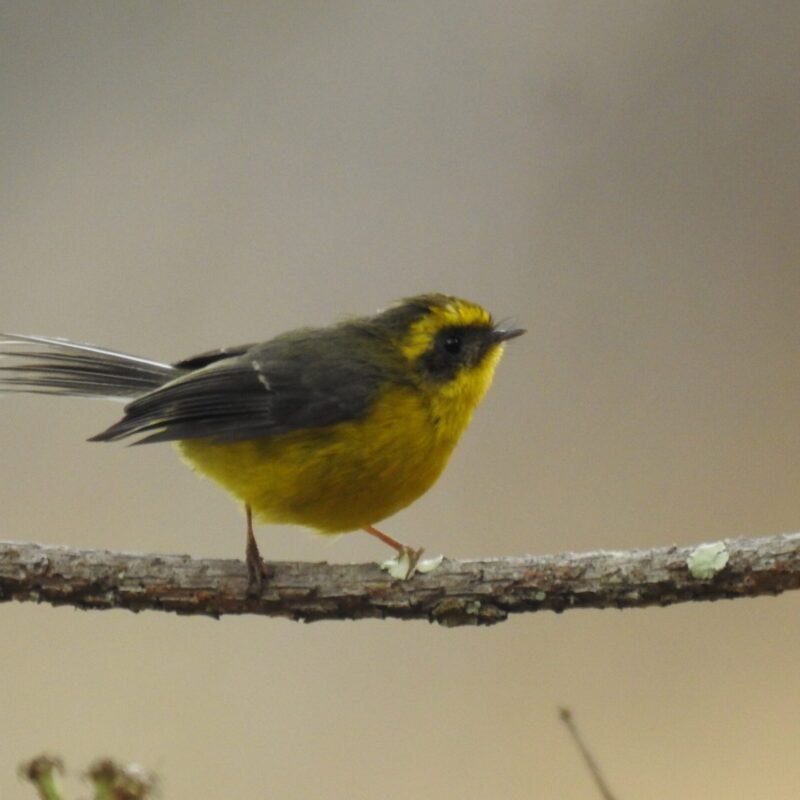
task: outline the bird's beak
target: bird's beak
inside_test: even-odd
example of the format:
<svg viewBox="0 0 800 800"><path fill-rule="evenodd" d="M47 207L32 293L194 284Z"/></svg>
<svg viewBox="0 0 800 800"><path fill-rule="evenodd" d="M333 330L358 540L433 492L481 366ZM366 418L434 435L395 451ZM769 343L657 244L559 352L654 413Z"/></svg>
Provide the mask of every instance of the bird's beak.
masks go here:
<svg viewBox="0 0 800 800"><path fill-rule="evenodd" d="M494 343L504 342L520 336L526 332L526 330L521 328L507 327L497 326L492 332L491 338Z"/></svg>

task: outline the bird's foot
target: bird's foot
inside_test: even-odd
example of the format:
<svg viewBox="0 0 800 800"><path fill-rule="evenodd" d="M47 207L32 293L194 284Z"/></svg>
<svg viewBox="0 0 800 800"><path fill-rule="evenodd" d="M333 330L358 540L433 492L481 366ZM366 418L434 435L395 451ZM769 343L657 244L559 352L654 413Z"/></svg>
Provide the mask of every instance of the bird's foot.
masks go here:
<svg viewBox="0 0 800 800"><path fill-rule="evenodd" d="M264 562L257 552L253 558L248 550L246 561L248 576L247 595L251 597L257 597L261 595L267 581L274 576L274 568L270 565Z"/></svg>
<svg viewBox="0 0 800 800"><path fill-rule="evenodd" d="M248 580L247 595L251 597L262 595L265 582L274 575L274 568L264 562L260 554L252 529L252 516L249 506L246 506L247 524L246 555L245 559L248 573Z"/></svg>
<svg viewBox="0 0 800 800"><path fill-rule="evenodd" d="M428 573L439 567L443 560L443 555L428 559L422 559L423 548L414 548L403 546L398 551L397 556L382 563L381 568L395 578L401 580L408 580L416 573Z"/></svg>

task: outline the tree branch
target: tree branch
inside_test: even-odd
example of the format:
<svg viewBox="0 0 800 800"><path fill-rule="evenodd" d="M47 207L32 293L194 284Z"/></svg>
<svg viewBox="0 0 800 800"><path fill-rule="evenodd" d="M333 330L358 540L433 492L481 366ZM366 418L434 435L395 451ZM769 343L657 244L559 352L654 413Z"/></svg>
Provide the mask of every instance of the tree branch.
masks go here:
<svg viewBox="0 0 800 800"><path fill-rule="evenodd" d="M274 571L261 597L248 597L245 563L233 560L203 560L173 555L140 555L0 541L0 601L30 601L97 609L157 610L213 616L249 613L303 620L379 618L422 619L447 625L492 624L505 620L510 613L545 610L560 612L572 608L631 608L694 601L776 594L800 587L800 533L760 538L736 539L700 546L511 557L480 560L445 560L436 571L402 582L391 578L374 564L272 563Z"/></svg>

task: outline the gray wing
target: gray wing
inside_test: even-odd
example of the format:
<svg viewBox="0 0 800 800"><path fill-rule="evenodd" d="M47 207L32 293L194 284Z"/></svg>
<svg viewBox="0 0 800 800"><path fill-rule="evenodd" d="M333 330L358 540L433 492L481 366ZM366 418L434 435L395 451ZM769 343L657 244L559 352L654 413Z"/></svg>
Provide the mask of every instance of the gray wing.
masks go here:
<svg viewBox="0 0 800 800"><path fill-rule="evenodd" d="M205 354L179 363L180 368L200 367L138 398L125 407L125 417L92 439L96 441L110 441L145 433L136 443L203 438L222 443L274 435L305 427L319 427L361 417L368 410L386 372L380 358L375 358L375 342L334 328L297 332L248 349L236 348L231 351Z"/></svg>
<svg viewBox="0 0 800 800"><path fill-rule="evenodd" d="M254 343L231 347L225 347L207 351L174 363L172 366L177 369L190 370L196 370L222 360L232 358L244 354L258 345Z"/></svg>

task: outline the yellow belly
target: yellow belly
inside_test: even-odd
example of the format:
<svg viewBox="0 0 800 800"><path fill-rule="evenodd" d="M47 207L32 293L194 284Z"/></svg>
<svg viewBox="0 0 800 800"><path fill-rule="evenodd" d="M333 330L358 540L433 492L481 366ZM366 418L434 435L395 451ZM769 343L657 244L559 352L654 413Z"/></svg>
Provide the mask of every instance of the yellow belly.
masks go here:
<svg viewBox="0 0 800 800"><path fill-rule="evenodd" d="M185 460L196 470L218 482L242 502L249 504L259 521L304 525L325 533L339 533L374 524L405 507L430 488L441 473L461 432L468 422L472 409L450 421L432 417L431 409L416 391L395 389L381 398L365 418L318 429L308 429L266 438L217 445L206 440L185 440L177 443Z"/></svg>

